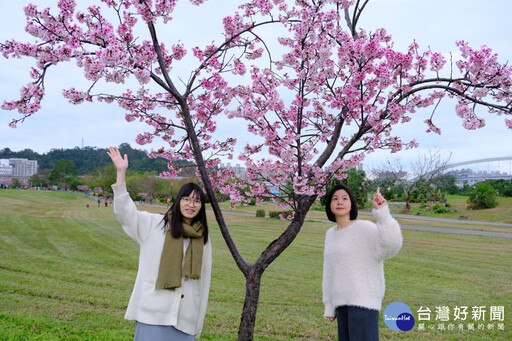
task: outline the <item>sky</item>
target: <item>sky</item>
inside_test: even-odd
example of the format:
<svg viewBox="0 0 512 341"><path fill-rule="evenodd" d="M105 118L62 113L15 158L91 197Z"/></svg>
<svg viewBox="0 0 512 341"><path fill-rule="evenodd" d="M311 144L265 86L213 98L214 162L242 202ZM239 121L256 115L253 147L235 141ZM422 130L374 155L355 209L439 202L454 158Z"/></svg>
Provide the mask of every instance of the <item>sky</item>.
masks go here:
<svg viewBox="0 0 512 341"><path fill-rule="evenodd" d="M468 41L475 49L485 44L498 53L500 62L512 61L512 23L510 19L512 4L511 0L372 0L361 17L359 26L367 30L383 27L392 35L396 48L403 52L414 39L422 48L440 52L444 55L457 54L455 42L459 40ZM61 95L61 90L81 83L83 78L79 70L69 63L54 69L46 84L46 95L41 110L14 129L7 126L17 112L0 110L0 149L7 148L18 151L28 148L43 154L54 148L71 148L85 146L104 148L126 142L136 148L148 150L166 145L160 141L155 141L152 145L138 146L135 141L137 134L144 131L145 125L136 122L128 123L124 120L124 112L115 104L88 103L76 106L68 103ZM438 150L453 163L487 158L512 156L512 131L505 127L504 118L486 113L480 116L486 119L486 127L475 131L469 131L463 128L460 119L454 113L454 104L445 102L435 115L435 121L442 131L441 135L425 133L427 127L423 122L431 112L421 112L407 125L395 131L406 140L415 138L421 147L391 155L386 150L369 154L364 161L366 169L380 169L388 158L397 157L404 161L413 161L430 150ZM180 7L175 16L176 20L171 35L179 36L187 47L201 46L220 36L221 29L220 20L239 2L230 0L209 0L206 7L199 11L194 7ZM28 73L33 62L29 59L15 60L0 57L0 102L17 99L19 95L19 88L30 81ZM16 38L21 41L33 41L32 37L24 32L25 20L22 8L31 1L4 1L0 13L0 41ZM236 124L226 119L218 123L221 134L234 134L240 130ZM511 161L507 162L480 164L480 168L509 172L512 168ZM39 0L31 2L55 8L57 0ZM241 145L248 134L244 133L238 136ZM165 42L164 34L160 40ZM236 159L232 163L238 163Z"/></svg>

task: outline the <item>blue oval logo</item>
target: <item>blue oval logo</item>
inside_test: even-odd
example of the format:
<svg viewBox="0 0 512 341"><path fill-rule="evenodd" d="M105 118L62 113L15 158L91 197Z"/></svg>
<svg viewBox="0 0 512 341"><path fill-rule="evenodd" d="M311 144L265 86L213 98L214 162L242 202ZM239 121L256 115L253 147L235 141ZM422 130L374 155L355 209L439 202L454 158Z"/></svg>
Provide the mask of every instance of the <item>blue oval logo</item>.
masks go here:
<svg viewBox="0 0 512 341"><path fill-rule="evenodd" d="M389 328L396 331L408 331L412 329L415 324L415 320L412 314L411 310L405 303L399 302L393 302L386 307L383 314L383 318L386 325Z"/></svg>

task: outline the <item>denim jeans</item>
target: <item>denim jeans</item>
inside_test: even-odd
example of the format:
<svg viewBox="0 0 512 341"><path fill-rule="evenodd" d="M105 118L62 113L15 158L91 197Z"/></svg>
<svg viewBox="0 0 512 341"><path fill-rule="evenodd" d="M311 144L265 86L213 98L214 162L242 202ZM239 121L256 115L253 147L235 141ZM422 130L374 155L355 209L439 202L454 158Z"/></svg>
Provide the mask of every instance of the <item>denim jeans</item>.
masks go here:
<svg viewBox="0 0 512 341"><path fill-rule="evenodd" d="M353 306L340 306L336 308L336 315L338 327L338 337L339 341L378 341L379 339L378 329L379 313L377 310L370 309Z"/></svg>

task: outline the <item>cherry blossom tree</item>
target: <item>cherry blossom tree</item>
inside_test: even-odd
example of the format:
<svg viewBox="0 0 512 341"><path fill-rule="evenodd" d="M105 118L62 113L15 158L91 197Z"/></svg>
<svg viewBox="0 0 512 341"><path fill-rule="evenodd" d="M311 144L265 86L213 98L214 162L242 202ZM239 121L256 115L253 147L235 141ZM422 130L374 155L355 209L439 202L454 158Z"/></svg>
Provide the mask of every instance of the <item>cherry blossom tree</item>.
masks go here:
<svg viewBox="0 0 512 341"><path fill-rule="evenodd" d="M151 156L169 159L169 170L161 176L175 175L179 170L174 161L192 160L208 195L223 237L238 267L246 279L246 294L239 330L239 340L251 340L253 336L262 273L291 244L303 225L306 214L316 199L325 193L325 185L332 177L343 178L347 170L357 165L370 153L378 149L388 149L394 152L415 147L416 141L404 141L393 133L394 126L409 122L417 110L432 106L432 116L425 121L427 131L437 134L442 133L435 123L436 106L444 98L451 98L464 128L475 129L484 126L483 113L511 115L511 68L498 62L497 56L489 47L473 48L465 41L456 42L461 58L456 60L412 43L406 51L396 51L385 28L369 32L358 27L359 20L370 0L243 0L235 13L222 19L225 31L218 41L188 49L178 40L168 41L158 34L163 28L173 24L173 16L178 0L102 0L81 11L74 0L58 0L56 10L42 9L30 4L24 8L27 19L26 31L36 38L35 42L6 41L0 45L4 58L32 57L36 63L30 71L31 82L22 87L20 99L3 102L2 109L20 112L10 125L14 127L38 112L45 94L45 77L61 63L73 61L90 84L85 88L70 88L63 90L63 96L76 105L90 100L117 104L126 112L126 120L146 122L149 130L137 136L137 142L143 145L161 137L169 147L152 151ZM290 206L294 213L280 236L270 243L255 262L250 264L242 257L231 237L215 195L215 189L229 196L233 204L253 200L273 199L278 205ZM217 125L227 118L244 122L255 141L245 145L240 155L234 155L235 138L219 138ZM229 170L219 167L222 158L236 157L244 162L247 169L247 180L238 179ZM175 67L188 54L194 61L187 80L178 76ZM207 0L188 0L193 6L200 6ZM505 124L512 129L512 120L505 118Z"/></svg>

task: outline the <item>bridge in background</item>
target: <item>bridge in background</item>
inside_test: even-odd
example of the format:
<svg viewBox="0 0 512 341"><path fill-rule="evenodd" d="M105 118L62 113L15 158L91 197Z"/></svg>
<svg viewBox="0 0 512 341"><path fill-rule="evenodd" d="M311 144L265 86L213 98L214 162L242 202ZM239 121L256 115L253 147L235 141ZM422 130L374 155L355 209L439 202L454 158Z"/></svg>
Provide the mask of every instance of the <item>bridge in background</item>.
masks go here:
<svg viewBox="0 0 512 341"><path fill-rule="evenodd" d="M508 167L504 167L509 171L502 171L500 166L498 171L495 170L491 171L485 171L481 170L476 172L473 171L465 173L459 173L457 176L457 182L460 186L465 183L471 185L478 182L483 181L490 179L499 179L512 180L512 156L507 157L500 157L486 158L467 161L449 164L446 169L451 169L470 165L479 164L486 164L505 161L509 161Z"/></svg>
<svg viewBox="0 0 512 341"><path fill-rule="evenodd" d="M506 161L510 161L512 160L512 156L508 156L510 157L503 157L487 158L474 160L461 162L450 164L449 164L447 168L454 168L467 165L492 162Z"/></svg>

